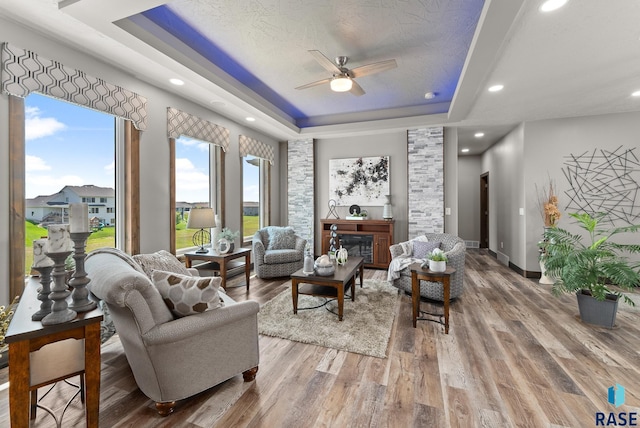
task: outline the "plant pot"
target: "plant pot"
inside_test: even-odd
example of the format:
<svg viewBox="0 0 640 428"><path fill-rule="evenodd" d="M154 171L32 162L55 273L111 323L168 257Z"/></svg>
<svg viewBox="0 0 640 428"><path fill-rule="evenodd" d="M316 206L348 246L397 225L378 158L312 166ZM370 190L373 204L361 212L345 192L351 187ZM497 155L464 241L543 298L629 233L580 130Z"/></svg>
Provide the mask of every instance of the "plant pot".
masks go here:
<svg viewBox="0 0 640 428"><path fill-rule="evenodd" d="M433 272L442 272L446 271L446 262L444 261L439 261L429 260L429 269Z"/></svg>
<svg viewBox="0 0 640 428"><path fill-rule="evenodd" d="M551 285L553 285L555 282L554 278L547 276L544 261L540 260L539 263L541 271L541 277L539 281L540 284Z"/></svg>
<svg viewBox="0 0 640 428"><path fill-rule="evenodd" d="M618 296L609 293L604 301L600 301L591 296L590 292L587 290L582 290L576 293L580 315L583 322L590 324L608 328L613 328L615 324L619 298Z"/></svg>

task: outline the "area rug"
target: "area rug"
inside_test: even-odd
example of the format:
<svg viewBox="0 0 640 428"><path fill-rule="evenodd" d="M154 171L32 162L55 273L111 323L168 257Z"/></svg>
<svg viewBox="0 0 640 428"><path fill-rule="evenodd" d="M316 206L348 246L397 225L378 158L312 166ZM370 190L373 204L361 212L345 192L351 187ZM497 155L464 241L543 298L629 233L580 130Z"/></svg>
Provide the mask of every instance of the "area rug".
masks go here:
<svg viewBox="0 0 640 428"><path fill-rule="evenodd" d="M345 296L343 321L338 321L337 310L337 302L331 299L327 305L312 309L299 309L297 315L293 315L293 303L290 289L284 291L261 307L258 317L259 334L291 340L385 359L393 321L398 309L399 301L398 289L390 285L385 281L368 279L364 281L363 289L357 286L355 303ZM298 308L312 308L322 304L326 300L321 297L299 295Z"/></svg>

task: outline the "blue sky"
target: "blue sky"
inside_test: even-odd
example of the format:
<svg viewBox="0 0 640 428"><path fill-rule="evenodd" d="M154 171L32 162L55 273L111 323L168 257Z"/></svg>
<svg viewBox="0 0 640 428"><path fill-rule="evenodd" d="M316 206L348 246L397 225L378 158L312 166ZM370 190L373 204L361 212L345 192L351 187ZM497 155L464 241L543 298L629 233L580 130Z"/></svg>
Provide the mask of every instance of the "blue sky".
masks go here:
<svg viewBox="0 0 640 428"><path fill-rule="evenodd" d="M92 184L98 186L115 188L114 138L115 120L110 115L37 94L31 94L26 99L25 108L26 158L26 198L33 198L39 195L48 195L56 193L66 185L78 185ZM188 138L182 138L177 141L176 150L176 201L199 202L208 201L208 144ZM245 164L244 201L258 201L258 169Z"/></svg>

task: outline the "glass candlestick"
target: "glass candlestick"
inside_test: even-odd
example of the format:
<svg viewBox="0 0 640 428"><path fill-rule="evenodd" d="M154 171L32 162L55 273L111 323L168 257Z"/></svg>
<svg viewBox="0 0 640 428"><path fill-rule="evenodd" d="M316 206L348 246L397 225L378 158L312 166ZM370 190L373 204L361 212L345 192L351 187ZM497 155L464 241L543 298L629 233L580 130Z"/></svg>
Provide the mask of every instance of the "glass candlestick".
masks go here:
<svg viewBox="0 0 640 428"><path fill-rule="evenodd" d="M68 308L68 304L66 300L70 293L67 288L65 281L66 274L65 269L65 261L72 251L64 251L62 252L48 252L45 254L54 261L53 274L52 272L54 285L50 294L49 298L52 302L51 312L42 319L42 325L51 325L64 323L72 320L77 316L76 312Z"/></svg>
<svg viewBox="0 0 640 428"><path fill-rule="evenodd" d="M69 307L77 312L87 312L97 308L97 303L88 298L89 292L86 286L90 281L85 270L84 265L86 254L85 250L86 244L86 240L92 232L71 232L70 236L74 243L74 252L73 257L75 261L75 271L69 284L73 289L71 295L72 301Z"/></svg>
<svg viewBox="0 0 640 428"><path fill-rule="evenodd" d="M53 270L53 266L43 266L39 267L33 266L32 268L40 273L40 280L41 288L36 298L41 301L40 309L32 315L32 321L40 321L51 312L52 301L49 300L51 277L51 271Z"/></svg>

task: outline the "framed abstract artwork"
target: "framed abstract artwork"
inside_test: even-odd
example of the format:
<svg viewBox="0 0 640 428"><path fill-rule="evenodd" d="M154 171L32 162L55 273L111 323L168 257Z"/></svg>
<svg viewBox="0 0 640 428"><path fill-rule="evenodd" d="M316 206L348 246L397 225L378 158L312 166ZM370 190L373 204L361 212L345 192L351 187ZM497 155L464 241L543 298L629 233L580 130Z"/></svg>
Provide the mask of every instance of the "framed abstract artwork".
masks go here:
<svg viewBox="0 0 640 428"><path fill-rule="evenodd" d="M389 156L382 156L378 157L368 157L341 159L333 159L329 161L330 177L329 187L330 191L329 198L335 200L337 206L349 206L353 204L364 206L383 206L386 200L385 196L390 193L389 176Z"/></svg>

